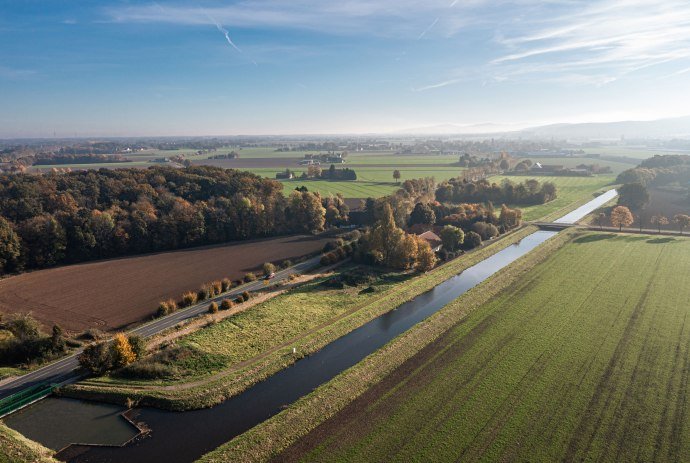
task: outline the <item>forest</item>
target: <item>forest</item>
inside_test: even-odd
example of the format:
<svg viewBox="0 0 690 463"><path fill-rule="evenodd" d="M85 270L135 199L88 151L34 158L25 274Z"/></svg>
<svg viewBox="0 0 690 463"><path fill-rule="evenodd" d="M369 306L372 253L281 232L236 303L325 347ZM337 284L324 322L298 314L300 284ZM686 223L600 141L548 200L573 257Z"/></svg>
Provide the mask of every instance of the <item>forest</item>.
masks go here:
<svg viewBox="0 0 690 463"><path fill-rule="evenodd" d="M162 167L90 171L39 175L0 175L0 196L5 199L0 205L0 272L4 273L117 256L292 233L311 233L321 231L325 224L325 209L319 196L308 192L293 192L290 197L284 197L281 183L246 172L204 166L181 169ZM342 219L344 211L330 213L336 219Z"/></svg>

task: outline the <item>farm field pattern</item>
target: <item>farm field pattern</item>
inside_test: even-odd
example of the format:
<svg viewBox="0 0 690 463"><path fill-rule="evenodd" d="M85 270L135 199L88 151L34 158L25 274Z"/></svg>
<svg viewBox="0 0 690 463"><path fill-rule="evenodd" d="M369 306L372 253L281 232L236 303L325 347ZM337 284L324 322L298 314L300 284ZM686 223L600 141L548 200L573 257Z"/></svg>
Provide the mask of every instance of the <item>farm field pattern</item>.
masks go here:
<svg viewBox="0 0 690 463"><path fill-rule="evenodd" d="M628 461L682 461L690 450L690 437L688 389L690 348L690 331L686 326L690 288L684 281L690 270L690 239L587 233L577 238L527 274L502 295L477 309L458 325L282 455L285 461Z"/></svg>

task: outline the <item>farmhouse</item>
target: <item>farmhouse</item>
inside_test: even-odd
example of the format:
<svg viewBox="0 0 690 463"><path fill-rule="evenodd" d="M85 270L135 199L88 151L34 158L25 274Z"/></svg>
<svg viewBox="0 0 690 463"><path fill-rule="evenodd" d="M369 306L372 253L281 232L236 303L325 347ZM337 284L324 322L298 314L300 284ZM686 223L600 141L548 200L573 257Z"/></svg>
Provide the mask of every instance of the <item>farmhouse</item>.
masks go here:
<svg viewBox="0 0 690 463"><path fill-rule="evenodd" d="M417 236L422 239L428 242L434 252L440 251L442 247L442 241L440 237L435 233L430 230L425 232L418 235Z"/></svg>

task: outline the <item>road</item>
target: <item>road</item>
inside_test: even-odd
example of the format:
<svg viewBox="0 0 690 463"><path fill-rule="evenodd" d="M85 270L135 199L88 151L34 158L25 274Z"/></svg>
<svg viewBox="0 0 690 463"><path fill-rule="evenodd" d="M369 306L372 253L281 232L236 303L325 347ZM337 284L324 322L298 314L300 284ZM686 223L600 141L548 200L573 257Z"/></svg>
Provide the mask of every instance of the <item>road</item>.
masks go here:
<svg viewBox="0 0 690 463"><path fill-rule="evenodd" d="M68 384L76 381L85 375L78 368L78 357L82 350L78 350L69 356L19 377L0 386L0 399L42 382L47 382ZM167 316L153 320L130 331L143 337L149 337L159 333L181 322L207 312L209 303L213 301L220 303L224 299L235 297L245 291L254 292L265 288L265 280L258 280L236 288L226 293L198 304L177 311ZM283 270L277 271L271 282L273 284L288 277L291 273L303 273L320 266L320 255Z"/></svg>

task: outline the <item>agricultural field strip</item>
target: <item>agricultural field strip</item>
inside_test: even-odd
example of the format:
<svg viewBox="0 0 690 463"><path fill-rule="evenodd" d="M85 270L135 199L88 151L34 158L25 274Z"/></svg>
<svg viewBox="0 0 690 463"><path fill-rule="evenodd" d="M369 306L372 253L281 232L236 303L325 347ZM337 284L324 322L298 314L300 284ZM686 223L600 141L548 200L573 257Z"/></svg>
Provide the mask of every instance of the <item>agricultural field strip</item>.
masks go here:
<svg viewBox="0 0 690 463"><path fill-rule="evenodd" d="M668 240L634 236L617 236L589 233L567 245L497 298L476 310L430 353L403 375L389 381L344 420L332 419L326 438L301 460L306 461L338 461L385 456L388 461L445 460L463 459L488 461L537 459L547 461L579 460L628 461L676 461L688 452L688 425L676 430L667 414L686 416L689 405L685 399L682 376L688 376L682 360L689 350L690 332L684 329L690 288L678 282L690 271L690 240L679 238Z"/></svg>
<svg viewBox="0 0 690 463"><path fill-rule="evenodd" d="M78 366L78 358L80 350L69 356L28 373L0 386L0 398L5 397L20 390L24 387L38 382L55 380L61 382L72 382L78 379L79 375L74 371ZM147 337L170 328L180 322L206 312L210 301L219 302L226 298L238 295L244 291L257 291L264 287L263 281L259 280L236 288L215 298L178 311L170 315L154 320L131 331L132 333ZM287 269L276 272L275 281L285 278L291 273L301 273L319 265L320 256L295 265Z"/></svg>

